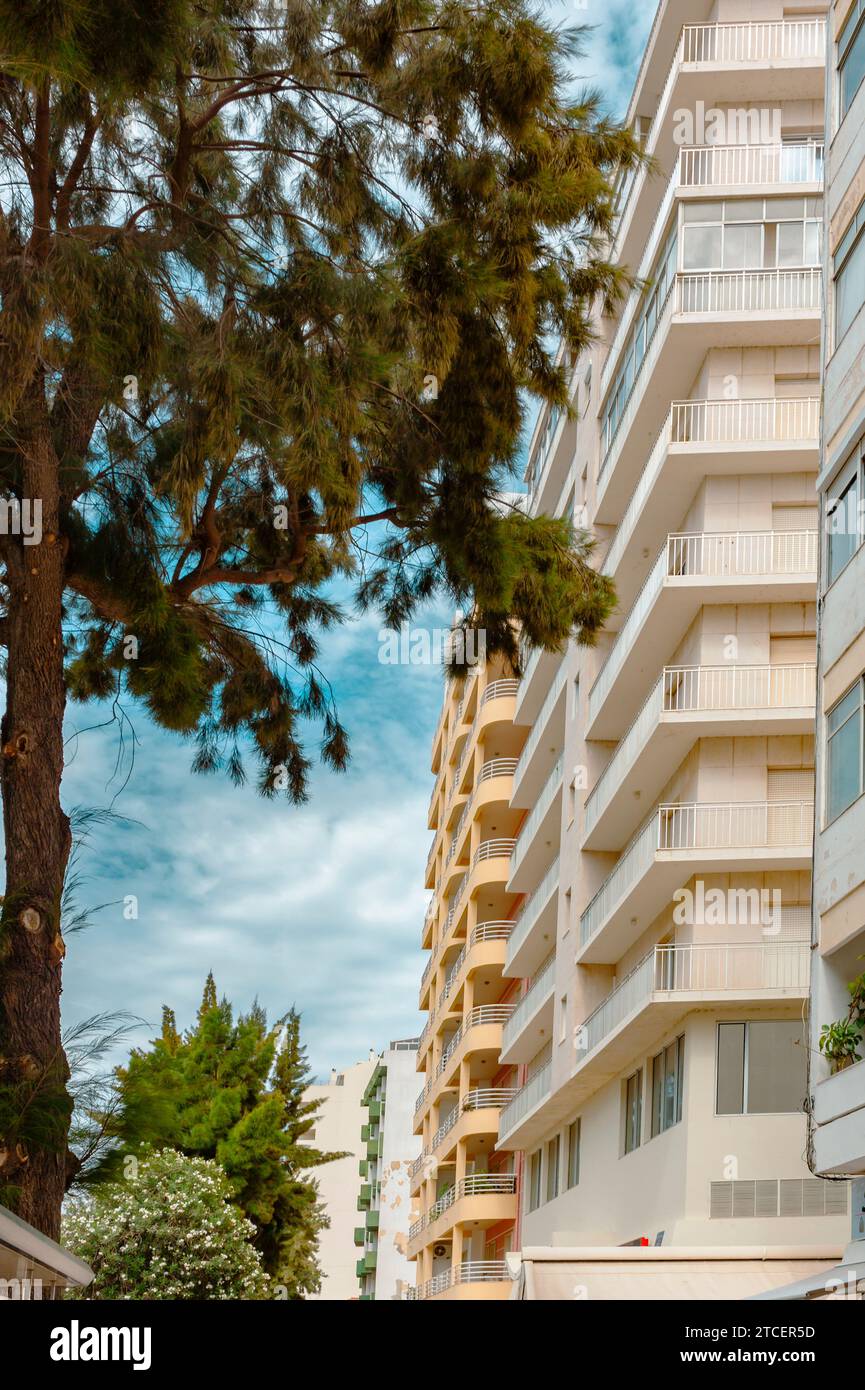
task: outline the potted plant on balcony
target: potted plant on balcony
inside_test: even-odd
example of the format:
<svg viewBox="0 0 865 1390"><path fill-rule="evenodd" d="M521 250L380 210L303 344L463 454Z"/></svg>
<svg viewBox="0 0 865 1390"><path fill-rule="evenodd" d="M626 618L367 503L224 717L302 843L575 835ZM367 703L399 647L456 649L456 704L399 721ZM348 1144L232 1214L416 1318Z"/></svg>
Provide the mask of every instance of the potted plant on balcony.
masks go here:
<svg viewBox="0 0 865 1390"><path fill-rule="evenodd" d="M820 1052L831 1062L833 1074L862 1059L858 1049L862 1041L862 1022L849 1016L831 1023L823 1025L819 1041Z"/></svg>

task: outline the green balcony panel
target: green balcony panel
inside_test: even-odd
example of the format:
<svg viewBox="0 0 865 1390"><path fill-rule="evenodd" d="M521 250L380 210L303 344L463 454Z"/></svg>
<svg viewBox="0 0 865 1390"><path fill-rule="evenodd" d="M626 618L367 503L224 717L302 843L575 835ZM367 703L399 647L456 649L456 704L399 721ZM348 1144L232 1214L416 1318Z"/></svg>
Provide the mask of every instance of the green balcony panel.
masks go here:
<svg viewBox="0 0 865 1390"><path fill-rule="evenodd" d="M364 1124L361 1129L361 1143L367 1143L370 1137L370 1128L369 1124Z"/></svg>
<svg viewBox="0 0 865 1390"><path fill-rule="evenodd" d="M359 1227L354 1229L354 1244L357 1246L361 1246L365 1243L366 1227Z"/></svg>
<svg viewBox="0 0 865 1390"><path fill-rule="evenodd" d="M364 1255L364 1273L370 1273L375 1271L377 1264L377 1252L374 1250L367 1250Z"/></svg>
<svg viewBox="0 0 865 1390"><path fill-rule="evenodd" d="M371 1199L371 1188L370 1184L362 1184L357 1201L357 1206L359 1211L364 1211L368 1209Z"/></svg>
<svg viewBox="0 0 865 1390"><path fill-rule="evenodd" d="M369 1139L367 1143L367 1155L368 1159L378 1158L380 1154L380 1137L376 1137L375 1139Z"/></svg>
<svg viewBox="0 0 865 1390"><path fill-rule="evenodd" d="M358 1168L359 1174L362 1178L366 1178L368 1175L368 1170L369 1166L368 1161L365 1157L359 1160Z"/></svg>
<svg viewBox="0 0 865 1390"><path fill-rule="evenodd" d="M382 1104L380 1100L371 1100L368 1107L370 1120L375 1121L381 1119L382 1109Z"/></svg>
<svg viewBox="0 0 865 1390"><path fill-rule="evenodd" d="M378 1230L379 1226L379 1216L380 1214L378 1210L369 1210L366 1215L366 1230Z"/></svg>
<svg viewBox="0 0 865 1390"><path fill-rule="evenodd" d="M363 1280L365 1273L365 1268L364 1259L362 1258L356 1262L356 1274L357 1278Z"/></svg>
<svg viewBox="0 0 865 1390"><path fill-rule="evenodd" d="M374 1301L374 1294L370 1293L361 1293L359 1301Z"/></svg>

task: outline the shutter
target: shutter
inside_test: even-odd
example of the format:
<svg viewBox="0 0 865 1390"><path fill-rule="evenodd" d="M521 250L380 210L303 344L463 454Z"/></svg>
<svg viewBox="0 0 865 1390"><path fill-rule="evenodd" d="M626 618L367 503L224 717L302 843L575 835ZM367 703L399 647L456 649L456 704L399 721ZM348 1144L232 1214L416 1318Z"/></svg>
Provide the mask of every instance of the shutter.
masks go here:
<svg viewBox="0 0 865 1390"><path fill-rule="evenodd" d="M804 634L792 636L771 636L770 641L770 664L775 665L794 665L816 661L816 639L814 634Z"/></svg>
<svg viewBox="0 0 865 1390"><path fill-rule="evenodd" d="M783 505L775 504L772 509L772 530L777 531L816 531L818 527L818 509L816 505Z"/></svg>

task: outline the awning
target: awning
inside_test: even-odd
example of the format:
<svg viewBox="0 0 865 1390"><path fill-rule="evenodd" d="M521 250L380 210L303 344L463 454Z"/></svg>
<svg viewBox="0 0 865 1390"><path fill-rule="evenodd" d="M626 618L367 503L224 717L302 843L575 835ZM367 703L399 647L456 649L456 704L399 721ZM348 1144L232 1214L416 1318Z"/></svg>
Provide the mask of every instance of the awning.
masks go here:
<svg viewBox="0 0 865 1390"><path fill-rule="evenodd" d="M865 1297L865 1258L849 1262L843 1261L826 1271L808 1276L788 1285L750 1296L755 1301L796 1301L820 1299L836 1300Z"/></svg>
<svg viewBox="0 0 865 1390"><path fill-rule="evenodd" d="M628 1301L682 1300L705 1301L738 1300L756 1296L771 1297L783 1287L805 1282L820 1287L829 1273L837 1269L841 1251L836 1247L670 1247L527 1247L522 1253L521 1270L510 1297L533 1301L578 1301L582 1299Z"/></svg>
<svg viewBox="0 0 865 1390"><path fill-rule="evenodd" d="M89 1265L0 1205L0 1282L0 1297L32 1297L33 1293L22 1290L42 1287L46 1291L89 1285L94 1277Z"/></svg>

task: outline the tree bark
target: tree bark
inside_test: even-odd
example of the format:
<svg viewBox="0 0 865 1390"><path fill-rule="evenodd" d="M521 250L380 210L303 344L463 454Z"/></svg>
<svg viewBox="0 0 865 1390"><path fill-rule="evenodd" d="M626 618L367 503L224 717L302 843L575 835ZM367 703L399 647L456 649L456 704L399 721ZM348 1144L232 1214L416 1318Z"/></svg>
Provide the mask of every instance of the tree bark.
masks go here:
<svg viewBox="0 0 865 1390"><path fill-rule="evenodd" d="M60 929L61 895L71 847L70 824L60 805L65 699L62 624L64 548L60 540L59 472L40 384L22 413L33 412L31 422L20 422L22 496L42 506L42 534L39 544L23 545L23 537L7 537L9 659L0 762L5 837L6 887L0 930L0 1073L5 1133L0 1132L0 1187L13 1190L16 1213L50 1237L58 1239L66 1170L66 1148L71 1106L66 1085L69 1073L61 1041L60 1004L63 945Z"/></svg>

